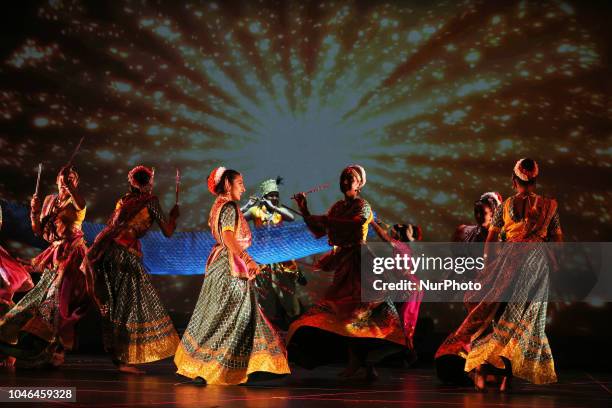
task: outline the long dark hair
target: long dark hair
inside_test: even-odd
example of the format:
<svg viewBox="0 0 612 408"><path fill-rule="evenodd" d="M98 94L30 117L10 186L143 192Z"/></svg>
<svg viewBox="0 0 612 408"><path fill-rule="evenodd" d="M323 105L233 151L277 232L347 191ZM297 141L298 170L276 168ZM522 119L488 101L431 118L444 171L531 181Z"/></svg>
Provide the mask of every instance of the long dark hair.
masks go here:
<svg viewBox="0 0 612 408"><path fill-rule="evenodd" d="M491 201L484 198L482 198L474 203L474 215L476 220L479 225L485 222L485 207L488 207L492 213L495 211L496 207Z"/></svg>
<svg viewBox="0 0 612 408"><path fill-rule="evenodd" d="M401 242L410 242L412 237L412 240L418 241L422 240L422 230L420 226L413 224L394 224L392 228L399 236ZM409 237L408 233L410 225L412 228L412 236Z"/></svg>

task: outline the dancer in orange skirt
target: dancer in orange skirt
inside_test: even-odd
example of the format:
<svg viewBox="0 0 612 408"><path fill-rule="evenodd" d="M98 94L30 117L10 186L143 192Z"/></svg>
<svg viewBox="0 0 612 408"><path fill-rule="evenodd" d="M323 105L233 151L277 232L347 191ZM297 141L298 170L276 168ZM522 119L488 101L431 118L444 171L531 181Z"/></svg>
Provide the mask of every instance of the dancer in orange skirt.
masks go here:
<svg viewBox="0 0 612 408"><path fill-rule="evenodd" d="M373 365L388 355L406 351L411 344L402 327L401 320L392 301L365 303L361 301L361 248L365 243L369 225L373 219L373 212L368 202L358 195L366 183L366 173L362 166L352 165L344 169L340 177L340 189L345 197L330 208L326 215L316 216L310 214L304 193L297 194L295 198L307 225L317 238L328 235L329 244L335 248L323 257L317 265L320 270L334 272L333 282L322 301L312 307L290 326L287 342L291 357L301 365L309 368L328 363L348 353L349 361L348 366L340 375L347 377L355 376L364 367L366 378L373 379L378 377Z"/></svg>

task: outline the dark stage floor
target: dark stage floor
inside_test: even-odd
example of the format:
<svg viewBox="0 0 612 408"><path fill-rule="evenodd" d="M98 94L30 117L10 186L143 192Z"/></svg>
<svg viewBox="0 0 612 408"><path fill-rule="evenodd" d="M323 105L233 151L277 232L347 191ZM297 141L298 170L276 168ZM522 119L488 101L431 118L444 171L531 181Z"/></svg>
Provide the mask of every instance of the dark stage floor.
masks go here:
<svg viewBox="0 0 612 408"><path fill-rule="evenodd" d="M612 407L612 375L582 371L568 371L560 373L560 383L541 387L519 382L512 394L506 395L491 391L485 394L478 394L470 388L458 388L440 385L435 378L433 369L418 368L414 369L381 368L379 381L371 384L357 380L343 380L335 377L341 367L326 367L311 371L293 367L293 375L281 379L257 382L246 386L212 386L202 387L186 383L184 379L174 374L172 361L168 360L147 366L147 375L137 376L118 373L104 356L70 356L63 368L56 370L18 370L2 368L0 372L1 385L5 387L15 386L52 387L72 386L77 388L77 403L52 403L53 406L146 407L170 406L191 407L297 407L373 406L380 407L421 406L443 407L447 406L496 407L503 405L522 407ZM40 406L43 404L13 403L13 407Z"/></svg>

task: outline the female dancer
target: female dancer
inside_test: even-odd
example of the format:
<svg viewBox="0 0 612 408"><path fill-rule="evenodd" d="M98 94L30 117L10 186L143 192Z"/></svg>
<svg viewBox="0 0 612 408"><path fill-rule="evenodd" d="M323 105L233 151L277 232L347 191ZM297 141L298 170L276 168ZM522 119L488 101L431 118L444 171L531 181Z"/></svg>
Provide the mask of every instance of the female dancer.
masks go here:
<svg viewBox="0 0 612 408"><path fill-rule="evenodd" d="M469 349L469 339L457 337L453 334L445 340L436 352L435 359L436 371L439 379L443 382L458 385L472 385L472 380L464 370L465 364L465 358ZM453 237L454 242L484 242L488 235L489 229L495 212L502 202L502 196L496 192L487 192L482 195L479 200L474 203L474 214L477 225L459 225ZM479 245L471 247L466 247L466 255L477 257L482 253L483 248ZM476 305L468 302L464 305L468 312ZM463 275L461 279L470 280L475 277L467 273Z"/></svg>
<svg viewBox="0 0 612 408"><path fill-rule="evenodd" d="M28 291L34 286L30 276L30 270L24 265L14 258L0 245L0 319L15 305L12 300L14 293ZM0 352L0 366L12 366L14 363L14 357L10 357L2 358ZM2 226L2 209L0 206L0 230Z"/></svg>
<svg viewBox="0 0 612 408"><path fill-rule="evenodd" d="M79 175L71 165L61 169L57 177L58 194L46 196L41 210L40 199L35 195L31 202L31 222L34 233L43 237L51 245L32 261L33 271L42 273L41 278L35 287L22 298L0 321L0 351L16 357L18 362L33 366L49 364L57 366L63 362L65 350L71 350L74 342L74 325L83 315L89 303L88 290L92 284L92 279L82 272L80 268L87 250L81 228L86 212L86 203L78 191ZM5 343L17 344L13 346Z"/></svg>
<svg viewBox="0 0 612 408"><path fill-rule="evenodd" d="M26 266L15 259L0 245L0 317L5 316L3 315L15 305L12 300L14 293L29 291L34 286L30 276L30 272ZM0 206L0 230L2 226L2 209Z"/></svg>
<svg viewBox="0 0 612 408"><path fill-rule="evenodd" d="M472 307L465 321L453 335L459 344L468 344L464 371L474 373L474 384L478 390L485 390L487 374L494 374L499 377L500 391L507 390L513 375L536 384L551 383L556 381L553 359L545 332L545 327L550 265L545 248L537 243L563 240L556 200L535 194L536 178L539 172L538 164L533 159L525 158L518 161L513 169L512 180L516 194L508 199L496 210L487 238L487 244L497 241L499 232L503 227L508 243L530 242L530 245L504 245L493 261L486 262L481 281L484 288L493 288L486 296L489 301L482 301ZM508 298L506 303L491 303L491 299L501 298L501 294ZM493 252L486 248L485 255L489 256Z"/></svg>
<svg viewBox="0 0 612 408"><path fill-rule="evenodd" d="M491 222L496 209L502 202L502 196L497 192L487 192L482 195L479 200L474 203L474 216L477 224L471 225L460 225L457 229L453 237L453 242L483 242L486 240Z"/></svg>
<svg viewBox="0 0 612 408"><path fill-rule="evenodd" d="M258 266L245 250L251 245L251 233L247 222L240 211L238 202L245 190L241 174L236 171L220 167L212 171L208 179L208 190L217 197L210 211L209 223L213 236L217 242L207 260L204 282L193 314L176 352L175 359L177 373L195 380L199 383L232 385L246 382L250 374L257 372L267 372L277 374L286 374L290 372L283 343L258 307L253 279L259 272Z"/></svg>
<svg viewBox="0 0 612 408"><path fill-rule="evenodd" d="M301 365L310 368L329 362L348 351L349 365L340 375L348 377L356 374L360 368L366 367L366 378L374 379L377 375L373 365L386 356L398 352L405 351L410 344L402 328L398 313L393 303L389 301L370 303L361 303L361 286L360 265L361 247L365 242L369 225L374 216L368 202L358 195L366 182L366 172L361 166L351 165L344 169L340 177L340 188L345 197L333 205L325 216L312 216L308 209L305 194L299 193L295 197L307 225L316 237L328 236L329 244L335 248L318 262L318 268L325 271L334 271L333 283L322 301L311 308L290 326L287 340L292 357Z"/></svg>
<svg viewBox="0 0 612 408"><path fill-rule="evenodd" d="M178 336L171 320L157 294L142 261L142 253L139 239L145 235L155 221L166 237L171 237L176 227L176 220L179 215L178 204L173 207L167 220L160 206L158 198L152 194L153 182L153 171L145 166L137 166L128 173L130 191L119 200L106 228L98 235L88 254L95 279L95 297L104 320L104 341L106 350L112 355L113 361L120 371L139 374L144 372L133 365L160 360L173 355L179 342Z"/></svg>

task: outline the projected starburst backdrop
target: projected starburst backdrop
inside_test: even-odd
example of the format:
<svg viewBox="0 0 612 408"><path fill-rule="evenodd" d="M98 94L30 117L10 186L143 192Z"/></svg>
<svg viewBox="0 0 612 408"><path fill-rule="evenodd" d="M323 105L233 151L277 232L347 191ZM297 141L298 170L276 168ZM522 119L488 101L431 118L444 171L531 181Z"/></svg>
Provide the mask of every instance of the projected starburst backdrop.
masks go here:
<svg viewBox="0 0 612 408"><path fill-rule="evenodd" d="M167 209L174 202L174 167L182 169L182 213L179 230L204 230L211 198L203 181L213 167L220 164L242 171L251 194L262 179L284 176L283 197L329 181L332 187L311 196L313 211L322 211L340 196L336 182L341 169L349 163L361 163L369 173L364 195L383 219L393 222L412 221L423 226L426 240L447 240L457 224L471 222L472 203L485 191L498 190L505 196L511 193L509 177L515 159L528 155L541 165L541 191L558 198L567 239L610 240L611 118L608 55L609 40L582 18L578 4L562 2L369 2L137 2L81 2L50 0L28 10L22 31L2 40L5 58L1 63L0 112L1 139L0 192L5 199L26 202L34 189L36 163L44 162L43 192L51 192L56 171L68 158L81 136L86 137L77 161L91 221L103 222L110 213L116 198L126 190L126 174L131 166L142 163L156 167L156 191Z"/></svg>

